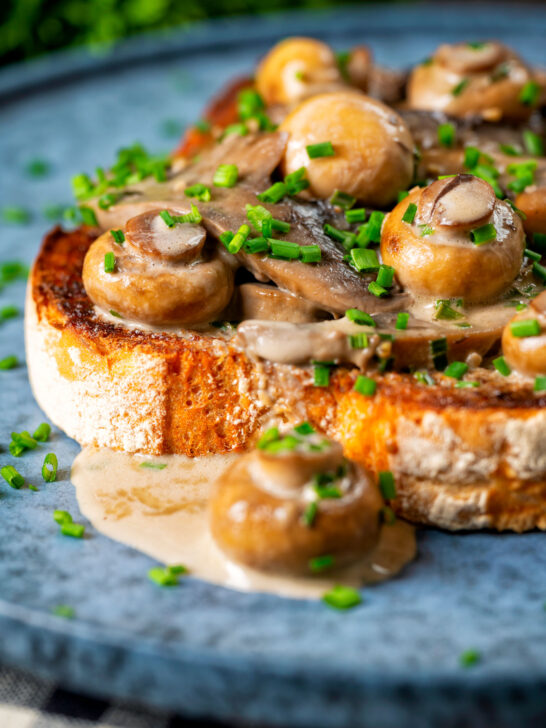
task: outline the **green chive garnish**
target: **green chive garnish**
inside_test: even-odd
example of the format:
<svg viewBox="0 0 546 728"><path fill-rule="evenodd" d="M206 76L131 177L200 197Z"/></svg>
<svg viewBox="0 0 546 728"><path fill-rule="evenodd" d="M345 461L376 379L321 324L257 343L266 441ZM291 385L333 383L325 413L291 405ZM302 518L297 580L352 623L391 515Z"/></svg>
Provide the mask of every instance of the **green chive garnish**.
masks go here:
<svg viewBox="0 0 546 728"><path fill-rule="evenodd" d="M398 330L406 330L409 322L410 314L406 312L401 312L397 314L395 328Z"/></svg>
<svg viewBox="0 0 546 728"><path fill-rule="evenodd" d="M72 523L73 521L72 517L68 511L62 510L55 510L53 514L53 519L60 525L67 523Z"/></svg>
<svg viewBox="0 0 546 728"><path fill-rule="evenodd" d="M308 246L300 246L301 259L305 263L311 263L320 262L322 254L321 249L318 245L310 245Z"/></svg>
<svg viewBox="0 0 546 728"><path fill-rule="evenodd" d="M526 106L533 106L537 102L540 92L540 88L539 84L534 81L528 81L522 88L519 95L519 99L522 104Z"/></svg>
<svg viewBox="0 0 546 728"><path fill-rule="evenodd" d="M499 356L492 362L497 372L504 376L508 376L511 372L511 368L506 361L504 356Z"/></svg>
<svg viewBox="0 0 546 728"><path fill-rule="evenodd" d="M125 241L125 236L122 230L120 229L116 229L118 230L111 230L110 232L115 243L121 246Z"/></svg>
<svg viewBox="0 0 546 728"><path fill-rule="evenodd" d="M305 421L294 427L294 431L302 435L309 435L315 433L315 430L309 422Z"/></svg>
<svg viewBox="0 0 546 728"><path fill-rule="evenodd" d="M474 388L479 387L479 382L475 381L458 381L454 384L456 388Z"/></svg>
<svg viewBox="0 0 546 728"><path fill-rule="evenodd" d="M33 434L34 441L42 442L46 442L49 438L51 430L51 426L47 423L43 422L38 426Z"/></svg>
<svg viewBox="0 0 546 728"><path fill-rule="evenodd" d="M417 210L417 205L413 203L409 203L403 216L402 221L412 225L414 221Z"/></svg>
<svg viewBox="0 0 546 728"><path fill-rule="evenodd" d="M47 176L50 172L51 166L49 162L43 159L35 158L37 159L30 160L25 166L25 170L27 174L33 177L40 178Z"/></svg>
<svg viewBox="0 0 546 728"><path fill-rule="evenodd" d="M345 315L351 322L356 323L361 325L365 325L374 327L377 325L371 315L365 312L358 309L353 308L345 311Z"/></svg>
<svg viewBox="0 0 546 728"><path fill-rule="evenodd" d="M265 431L260 438L257 443L257 449L266 449L269 444L279 439L279 431L277 427L272 427Z"/></svg>
<svg viewBox="0 0 546 728"><path fill-rule="evenodd" d="M257 199L261 202L272 204L278 203L288 192L287 185L283 182L275 182L273 185L263 192L257 195Z"/></svg>
<svg viewBox="0 0 546 728"><path fill-rule="evenodd" d="M42 477L45 482L54 482L56 479L58 467L58 461L56 455L53 453L48 453L45 457L44 462L42 468Z"/></svg>
<svg viewBox="0 0 546 728"><path fill-rule="evenodd" d="M441 146L449 148L454 145L455 139L456 134L454 124L447 122L449 123L439 124L437 131L438 140Z"/></svg>
<svg viewBox="0 0 546 728"><path fill-rule="evenodd" d="M477 664L481 659L481 654L477 650L473 649L468 649L463 652L459 657L459 662L462 667L467 668L471 667Z"/></svg>
<svg viewBox="0 0 546 728"><path fill-rule="evenodd" d="M510 323L510 330L513 336L518 338L522 338L541 335L541 328L537 319L524 319Z"/></svg>
<svg viewBox="0 0 546 728"><path fill-rule="evenodd" d="M67 605L61 605L56 606L52 608L51 613L56 616L68 619L72 619L75 617L76 613L74 608Z"/></svg>
<svg viewBox="0 0 546 728"><path fill-rule="evenodd" d="M228 244L227 248L230 253L235 254L239 252L247 239L250 233L250 228L247 224L243 224L236 233Z"/></svg>
<svg viewBox="0 0 546 728"><path fill-rule="evenodd" d="M525 147L529 154L536 156L544 156L544 146L543 139L537 134L528 129L523 131L523 138Z"/></svg>
<svg viewBox="0 0 546 728"><path fill-rule="evenodd" d="M360 593L356 590L354 588L341 585L336 585L329 591L323 595L322 600L324 603L333 608L341 610L349 609L361 604L362 600Z"/></svg>
<svg viewBox="0 0 546 728"><path fill-rule="evenodd" d="M318 510L318 505L316 501L313 501L307 504L302 515L302 520L303 524L309 528L312 527L316 519L317 514Z"/></svg>
<svg viewBox="0 0 546 728"><path fill-rule="evenodd" d="M238 179L238 167L234 164L221 164L216 170L214 174L213 181L214 186L221 187L230 188L234 187Z"/></svg>
<svg viewBox="0 0 546 728"><path fill-rule="evenodd" d="M334 556L330 555L323 555L310 559L309 564L309 568L311 572L316 573L320 573L327 570L332 568L335 564L335 560Z"/></svg>
<svg viewBox="0 0 546 728"><path fill-rule="evenodd" d="M539 392L546 391L546 376L537 376L535 379L534 386L534 390L535 392Z"/></svg>
<svg viewBox="0 0 546 728"><path fill-rule="evenodd" d="M332 144L329 140L325 142L319 143L305 146L310 159L315 159L325 157L330 157L336 155Z"/></svg>
<svg viewBox="0 0 546 728"><path fill-rule="evenodd" d="M162 470L166 468L168 464L164 463L158 463L150 461L146 461L141 463L140 463L139 467L145 469L149 469Z"/></svg>
<svg viewBox="0 0 546 728"><path fill-rule="evenodd" d="M534 261L533 264L532 268L534 274L541 278L543 282L546 282L546 267L541 265L536 261Z"/></svg>
<svg viewBox="0 0 546 728"><path fill-rule="evenodd" d="M493 224L489 223L471 231L471 239L474 244L478 246L489 242L496 239L497 232Z"/></svg>
<svg viewBox="0 0 546 728"><path fill-rule="evenodd" d="M83 224L86 225L96 227L98 226L98 222L95 213L92 208L85 206L80 205L79 210Z"/></svg>
<svg viewBox="0 0 546 728"><path fill-rule="evenodd" d="M345 214L345 218L348 223L353 224L351 223L364 222L366 219L366 212L365 208L358 208L354 209L350 209L346 210Z"/></svg>
<svg viewBox="0 0 546 728"><path fill-rule="evenodd" d="M458 361L454 361L449 364L445 369L444 374L449 377L456 379L461 379L468 370L469 368L467 364L463 362Z"/></svg>
<svg viewBox="0 0 546 728"><path fill-rule="evenodd" d="M367 334L363 332L357 334L349 336L350 345L352 349L362 349L367 348L369 343Z"/></svg>
<svg viewBox="0 0 546 728"><path fill-rule="evenodd" d="M373 281L368 284L368 291L373 295L380 298L385 297L389 295L389 291L382 286L376 281Z"/></svg>
<svg viewBox="0 0 546 728"><path fill-rule="evenodd" d="M384 288L388 288L392 287L395 272L393 267L383 264L381 264L379 269L376 280L377 284Z"/></svg>
<svg viewBox="0 0 546 728"><path fill-rule="evenodd" d="M381 238L381 231L384 219L385 219L385 214L379 211L373 211L367 223L359 228L359 232L356 240L358 245L363 248L367 247L369 243L379 243Z"/></svg>
<svg viewBox="0 0 546 728"><path fill-rule="evenodd" d="M17 317L19 313L19 309L13 305L9 305L0 309L0 320L6 320Z"/></svg>
<svg viewBox="0 0 546 728"><path fill-rule="evenodd" d="M185 196L191 197L196 199L200 201L206 202L210 201L211 197L211 191L209 187L201 183L197 183L185 189L184 192Z"/></svg>
<svg viewBox="0 0 546 728"><path fill-rule="evenodd" d="M351 260L358 272L374 272L379 270L380 266L376 251L374 249L360 248L353 248L350 252Z"/></svg>
<svg viewBox="0 0 546 728"><path fill-rule="evenodd" d="M269 240L271 255L284 259L296 259L300 257L300 247L297 243L272 239Z"/></svg>
<svg viewBox="0 0 546 728"><path fill-rule="evenodd" d="M353 207L356 202L356 198L353 196L339 190L335 190L334 193L330 199L330 203L334 206L340 207L342 209L346 211Z"/></svg>
<svg viewBox="0 0 546 728"><path fill-rule="evenodd" d="M319 387L325 387L329 386L330 372L330 367L326 366L316 365L314 367L314 386Z"/></svg>
<svg viewBox="0 0 546 728"><path fill-rule="evenodd" d="M105 254L104 261L104 271L107 273L114 273L116 265L116 260L113 252L110 251Z"/></svg>
<svg viewBox="0 0 546 728"><path fill-rule="evenodd" d="M400 192L399 190L397 197L397 201L400 202L407 197L408 197L409 193L409 191L405 190L401 190Z"/></svg>
<svg viewBox="0 0 546 728"><path fill-rule="evenodd" d="M18 357L14 355L10 355L0 360L0 370L9 370L15 368L18 364Z"/></svg>
<svg viewBox="0 0 546 728"><path fill-rule="evenodd" d="M379 481L379 487L382 494L383 498L387 500L396 498L396 489L394 476L391 471L380 471L378 475Z"/></svg>
<svg viewBox="0 0 546 728"><path fill-rule="evenodd" d="M179 576L187 573L187 568L181 565L173 565L175 566L155 567L149 570L148 575L149 579L162 587L169 586L175 586L179 584Z"/></svg>
<svg viewBox="0 0 546 728"><path fill-rule="evenodd" d="M24 479L13 466L9 466L0 467L0 474L4 479L12 488L16 489L20 489L24 483Z"/></svg>
<svg viewBox="0 0 546 728"><path fill-rule="evenodd" d="M366 376L362 375L358 375L353 388L357 392L362 395L367 396L373 396L375 393L377 388L377 384L375 380Z"/></svg>
<svg viewBox="0 0 546 728"><path fill-rule="evenodd" d="M460 95L464 90L469 83L469 79L465 78L464 78L451 89L451 95L455 96L456 97Z"/></svg>
<svg viewBox="0 0 546 728"><path fill-rule="evenodd" d="M79 539L83 538L85 530L85 526L81 524L73 523L61 523L60 530L63 535Z"/></svg>
<svg viewBox="0 0 546 728"><path fill-rule="evenodd" d="M385 506L381 508L380 513L383 522L387 525L393 525L396 521L396 516L393 510L390 506Z"/></svg>

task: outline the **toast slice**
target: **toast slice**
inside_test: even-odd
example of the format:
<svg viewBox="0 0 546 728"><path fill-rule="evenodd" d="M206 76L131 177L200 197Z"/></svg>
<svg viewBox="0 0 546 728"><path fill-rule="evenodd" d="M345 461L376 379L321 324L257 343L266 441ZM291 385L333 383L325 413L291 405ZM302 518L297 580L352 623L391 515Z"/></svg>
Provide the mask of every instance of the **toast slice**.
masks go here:
<svg viewBox="0 0 546 728"><path fill-rule="evenodd" d="M192 457L250 448L265 425L306 420L341 442L347 455L374 471L393 470L399 495L392 503L399 516L448 529L546 529L546 393L534 393L531 385L515 375L505 378L484 368L473 371L480 388L455 388L453 379L437 373L431 386L422 385L410 374L389 373L377 376L377 392L370 398L353 390L357 370L338 368L332 375L328 387L314 387L312 369L252 360L230 340L229 333L168 332L133 329L98 315L84 290L81 274L85 253L100 231L84 227L69 233L56 227L45 239L30 275L26 314L26 342L29 373L36 400L54 423L81 444L149 454L182 453Z"/></svg>

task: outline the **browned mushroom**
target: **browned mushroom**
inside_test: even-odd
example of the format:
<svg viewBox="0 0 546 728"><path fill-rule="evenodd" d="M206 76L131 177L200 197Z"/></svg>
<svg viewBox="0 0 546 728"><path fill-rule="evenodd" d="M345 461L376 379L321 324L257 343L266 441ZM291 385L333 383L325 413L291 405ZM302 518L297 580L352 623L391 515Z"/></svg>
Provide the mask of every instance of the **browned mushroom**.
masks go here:
<svg viewBox="0 0 546 728"><path fill-rule="evenodd" d="M381 248L383 261L395 268L397 277L403 286L414 294L442 298L463 298L467 304L481 303L493 300L510 287L520 270L525 243L521 219L506 202L496 199L489 184L471 175L457 175L450 179L438 180L425 189L415 188L388 216L383 226ZM491 226L482 231L484 237L473 238L484 225Z"/></svg>
<svg viewBox="0 0 546 728"><path fill-rule="evenodd" d="M413 141L406 125L397 113L382 103L353 90L348 90L314 96L298 106L286 118L279 128L289 133L289 137L282 165L285 174L304 167L310 184L309 190L312 195L324 199L329 198L338 189L370 205L385 206L394 200L399 190L405 189L411 180L413 169ZM310 158L307 146L330 142L333 147L333 155Z"/></svg>
<svg viewBox="0 0 546 728"><path fill-rule="evenodd" d="M546 292L542 292L539 296L532 300L528 308L518 313L504 329L502 340L503 353L509 365L521 373L529 376L546 375ZM536 323L530 334L523 336L515 336L511 324L522 321L532 321Z"/></svg>
<svg viewBox="0 0 546 728"><path fill-rule="evenodd" d="M192 325L211 321L225 308L233 292L233 269L219 254L204 247L206 232L200 225L186 222L167 226L157 210L144 213L128 221L124 229L125 242L117 243L111 232L104 233L91 246L85 258L82 276L86 292L92 301L101 308L132 320L155 325ZM167 211L173 218L179 213L171 209Z"/></svg>
<svg viewBox="0 0 546 728"><path fill-rule="evenodd" d="M432 58L414 68L408 83L408 106L417 109L444 111L457 116L478 115L491 121L498 121L503 118L514 120L526 119L539 102L539 96L529 99L521 94L526 83L533 80L533 73L512 50L497 42L489 41L482 43L460 43L440 46Z"/></svg>
<svg viewBox="0 0 546 728"><path fill-rule="evenodd" d="M293 574L310 574L314 559L327 555L332 566L343 566L365 557L377 544L380 532L380 512L383 502L377 487L363 470L343 458L342 449L338 444L316 433L306 423L304 435L300 426L280 436L276 430L269 430L258 449L241 457L221 475L214 487L209 506L211 532L218 546L235 560L254 568L273 572Z"/></svg>

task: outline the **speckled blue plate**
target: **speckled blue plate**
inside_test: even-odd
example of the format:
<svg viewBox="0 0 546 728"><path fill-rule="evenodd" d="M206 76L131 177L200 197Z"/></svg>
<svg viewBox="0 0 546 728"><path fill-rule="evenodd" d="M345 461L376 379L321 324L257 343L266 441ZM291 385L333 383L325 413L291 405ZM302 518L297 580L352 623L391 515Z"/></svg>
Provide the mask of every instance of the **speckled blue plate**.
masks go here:
<svg viewBox="0 0 546 728"><path fill-rule="evenodd" d="M236 593L188 578L177 588L162 590L146 579L152 560L89 529L83 542L60 536L51 514L56 507L79 513L68 470L79 446L57 431L51 442L15 462L3 446L0 463L14 463L39 492L0 487L0 659L71 686L105 696L120 696L191 714L302 726L367 726L375 728L546 725L546 534L445 534L428 530L419 535L419 559L396 580L365 590L363 605L349 612L337 613L318 603ZM370 43L380 62L400 66L426 57L440 41L499 37L517 47L531 62L545 63L546 12L537 6L469 6L372 7L265 18L221 21L155 37L134 38L108 54L92 57L77 50L2 71L0 75L0 205L22 204L33 213L30 225L0 227L0 259L32 260L47 226L41 213L45 205L70 201L70 175L111 161L118 146L140 140L156 151L168 150L177 140L165 137L174 120L183 125L197 119L204 104L230 77L250 70L258 57L278 38L288 33L317 34L342 49L355 42ZM31 395L24 366L0 374L0 442L7 446L11 430L33 429L43 418ZM0 358L16 352L23 359L22 319L0 324ZM41 458L51 448L60 458L60 481L46 486L40 479ZM51 161L51 174L41 180L27 176L24 166L35 156ZM0 291L0 306L23 303L23 282ZM459 654L470 648L478 650L482 660L470 670L459 666ZM77 618L68 621L50 614L58 603L74 606Z"/></svg>

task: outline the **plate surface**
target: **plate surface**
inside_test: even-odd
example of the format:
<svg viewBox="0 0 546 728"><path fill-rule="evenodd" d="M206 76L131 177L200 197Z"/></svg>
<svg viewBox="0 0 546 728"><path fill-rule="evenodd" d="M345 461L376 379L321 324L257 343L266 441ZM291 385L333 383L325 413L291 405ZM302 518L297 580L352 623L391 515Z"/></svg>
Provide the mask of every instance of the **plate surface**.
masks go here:
<svg viewBox="0 0 546 728"><path fill-rule="evenodd" d="M188 578L177 589L161 590L146 578L152 560L87 528L90 536L81 542L60 536L51 512L58 507L79 514L68 471L79 446L56 430L50 443L16 461L5 450L12 430L32 429L44 418L31 396L24 365L0 375L0 463L13 463L40 491L13 490L0 483L0 659L76 688L107 696L126 697L190 714L304 726L460 726L501 726L543 725L546 719L546 534L444 534L430 530L420 533L418 559L399 579L365 590L363 606L339 614L318 603L236 593ZM544 45L545 11L536 6L371 7L266 18L219 21L172 34L132 39L110 54L96 57L72 51L0 73L0 205L21 204L33 211L30 225L0 227L0 260L22 259L30 263L47 226L40 212L46 204L70 202L70 176L109 162L117 149L138 139L155 151L169 150L177 139L164 137L170 119L185 125L197 119L204 104L229 78L249 71L268 47L284 34L316 34L342 49L355 42L370 43L380 62L400 66L426 57L440 41L500 37L521 50L529 61L546 64ZM18 318L0 325L0 358L16 352L23 359L22 319ZM60 481L51 485L39 482L43 453L53 450L59 456ZM51 161L51 175L41 180L25 175L24 166L36 156ZM0 306L23 302L24 284L15 284L0 292ZM480 651L482 661L470 670L459 667L459 653L471 648ZM70 622L50 615L57 604L73 605L78 615Z"/></svg>

